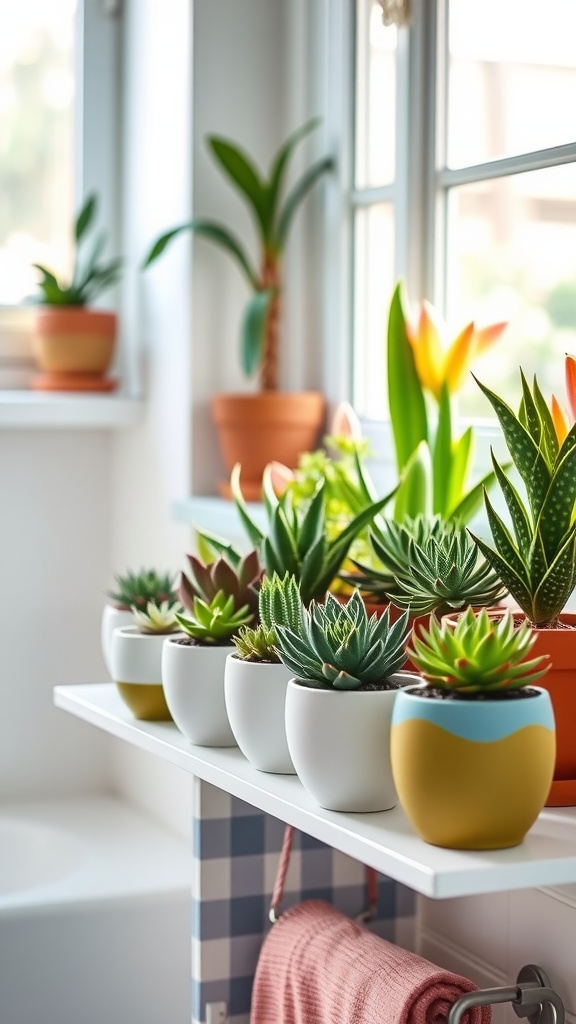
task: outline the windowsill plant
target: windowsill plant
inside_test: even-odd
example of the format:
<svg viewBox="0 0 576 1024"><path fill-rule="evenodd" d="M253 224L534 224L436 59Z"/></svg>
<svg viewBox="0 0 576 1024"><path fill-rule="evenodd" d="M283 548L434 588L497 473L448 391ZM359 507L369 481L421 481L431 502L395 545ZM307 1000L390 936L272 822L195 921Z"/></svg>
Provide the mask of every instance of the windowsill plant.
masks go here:
<svg viewBox="0 0 576 1024"><path fill-rule="evenodd" d="M196 555L188 555L189 576L182 572L179 594L185 612L177 615L177 622L183 635L169 640L164 647L162 662L162 679L167 703L177 727L190 742L197 745L222 747L237 745L226 712L224 692L224 669L227 655L233 650L232 637L244 625L256 621L258 613L258 594L262 574L256 551L242 557L230 554L206 566Z"/></svg>
<svg viewBox="0 0 576 1024"><path fill-rule="evenodd" d="M159 606L166 601L173 605L179 600L175 588L174 574L158 571L152 567L135 572L129 570L115 576L113 588L106 593L108 601L103 610L101 622L101 646L104 661L109 674L111 670L110 662L111 644L114 629L133 624L132 607L144 611L150 601Z"/></svg>
<svg viewBox="0 0 576 1024"><path fill-rule="evenodd" d="M393 807L397 800L390 769L389 740L391 714L398 687L419 681L417 676L401 671L406 660L405 647L409 630L407 612L391 625L387 611L380 619L369 617L359 593L355 592L345 605L329 594L325 604L312 603L308 609L302 604L300 629L296 632L288 626L276 626L278 654L294 676L289 680L286 698L286 734L291 757L302 784L322 807L333 810L356 812L383 810Z"/></svg>
<svg viewBox="0 0 576 1024"><path fill-rule="evenodd" d="M259 394L217 394L212 398L212 413L219 432L221 451L229 473L236 462L242 463L247 496L252 500L259 498L262 475L265 465L274 459L294 467L300 451L314 449L324 414L324 398L316 392L284 393L279 392L279 356L284 285L283 258L294 216L312 188L334 166L331 157L320 158L306 170L286 194L285 189L288 166L296 147L319 123L314 118L292 133L274 156L268 176L262 174L248 154L231 140L215 136L208 137L209 150L219 168L247 205L258 234L258 254L256 259L230 229L221 223L204 218L197 218L167 231L154 242L145 259L145 268L155 262L173 240L183 232L190 231L217 244L233 258L248 283L250 296L243 315L240 334L240 354L242 370L248 378L258 374L260 386ZM220 489L228 495L227 480Z"/></svg>
<svg viewBox="0 0 576 1024"><path fill-rule="evenodd" d="M549 669L549 658L530 655L537 638L526 621L516 628L511 610L495 621L485 609L477 614L470 608L456 620L431 618L429 628L416 630L409 655L422 674L425 685L399 691L392 716L391 747L392 768L399 799L419 836L433 845L459 849L496 849L519 845L542 809L552 781L555 749L554 718L548 691L532 685Z"/></svg>
<svg viewBox="0 0 576 1024"><path fill-rule="evenodd" d="M76 218L74 227L75 255L73 274L70 282L59 281L52 271L43 266L34 264L41 275L40 287L42 308L37 312L33 349L40 373L32 378L32 387L39 390L50 390L107 392L116 389L117 380L107 375L114 355L117 331L117 314L91 308L93 302L119 279L122 259L101 260L106 241L105 233L98 234L89 249L89 237L97 212L97 197L93 193L86 200Z"/></svg>
<svg viewBox="0 0 576 1024"><path fill-rule="evenodd" d="M165 697L162 682L162 653L165 640L179 629L177 615L181 605L170 597L158 604L150 600L144 609L132 607L133 625L116 628L113 633L110 654L111 675L123 700L138 720L170 720L171 716Z"/></svg>

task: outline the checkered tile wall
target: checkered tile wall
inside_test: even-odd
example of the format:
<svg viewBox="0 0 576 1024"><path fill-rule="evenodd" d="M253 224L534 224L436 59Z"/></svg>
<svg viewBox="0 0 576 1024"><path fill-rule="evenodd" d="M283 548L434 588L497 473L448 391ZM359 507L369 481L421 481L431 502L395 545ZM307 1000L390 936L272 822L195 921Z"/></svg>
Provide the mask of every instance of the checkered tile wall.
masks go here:
<svg viewBox="0 0 576 1024"><path fill-rule="evenodd" d="M195 813L193 843L194 868L192 914L192 942L193 1024L206 1021L206 1003L223 1001L227 1004L229 1024L248 1024L252 983L260 947L269 927L268 914L285 824L206 783L195 780ZM353 917L365 908L366 901L364 867L307 835L296 833L281 910L303 899L317 898L326 900ZM384 937L410 948L413 934L414 892L386 878L379 877L378 920L374 928Z"/></svg>

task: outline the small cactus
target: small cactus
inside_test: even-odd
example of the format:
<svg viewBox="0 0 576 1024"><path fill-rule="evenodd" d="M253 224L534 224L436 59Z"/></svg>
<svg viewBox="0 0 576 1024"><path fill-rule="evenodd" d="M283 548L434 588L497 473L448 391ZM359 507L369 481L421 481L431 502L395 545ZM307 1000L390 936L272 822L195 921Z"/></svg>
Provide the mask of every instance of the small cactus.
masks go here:
<svg viewBox="0 0 576 1024"><path fill-rule="evenodd" d="M236 646L238 655L241 659L251 661L268 661L278 663L280 659L276 650L277 639L275 629L277 625L288 626L297 633L301 627L301 604L298 585L294 577L287 572L282 579L275 572L271 578L263 577L259 597L259 610L260 624L256 629L245 626L233 640Z"/></svg>

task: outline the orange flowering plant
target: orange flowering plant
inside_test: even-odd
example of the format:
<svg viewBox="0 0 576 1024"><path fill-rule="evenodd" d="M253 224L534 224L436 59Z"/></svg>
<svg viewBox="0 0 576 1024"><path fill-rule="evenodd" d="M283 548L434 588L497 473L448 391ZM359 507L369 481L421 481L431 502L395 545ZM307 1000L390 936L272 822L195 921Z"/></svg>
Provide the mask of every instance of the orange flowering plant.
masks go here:
<svg viewBox="0 0 576 1024"><path fill-rule="evenodd" d="M388 380L388 401L400 483L396 494L394 515L397 520L431 514L462 523L468 522L482 505L484 489L494 481L494 473L490 472L473 486L469 486L474 450L473 428L469 426L458 438L453 436L452 396L461 386L472 362L498 338L506 327L506 323L496 323L480 330L471 321L450 344L446 344L447 328L432 306L426 302L422 303L417 325L413 325L405 310L402 286L399 282L394 293L389 312L387 358ZM434 431L425 392L433 396L438 420Z"/></svg>
<svg viewBox="0 0 576 1024"><path fill-rule="evenodd" d="M571 422L554 394L551 398L551 411L555 430L559 444L562 445L568 434L572 425L576 422L576 359L572 356L566 354L565 361L565 374L566 394L571 418Z"/></svg>

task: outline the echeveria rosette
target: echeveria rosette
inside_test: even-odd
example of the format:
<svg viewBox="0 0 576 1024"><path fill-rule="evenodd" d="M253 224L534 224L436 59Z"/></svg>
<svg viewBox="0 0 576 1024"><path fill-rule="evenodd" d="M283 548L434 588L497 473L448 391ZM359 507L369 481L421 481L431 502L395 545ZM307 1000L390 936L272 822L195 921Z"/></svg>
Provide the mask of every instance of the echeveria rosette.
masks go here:
<svg viewBox="0 0 576 1024"><path fill-rule="evenodd" d="M391 626L388 609L379 619L374 615L369 618L360 594L356 591L346 604L342 604L329 594L325 604L311 602L309 609L302 607L302 627L298 633L288 627L277 626L277 646L281 659L302 683L311 687L341 690L354 690L364 686L384 684L392 674L402 668L406 661L405 647L410 630L407 611Z"/></svg>
<svg viewBox="0 0 576 1024"><path fill-rule="evenodd" d="M178 628L178 614L181 609L180 602L166 600L158 604L153 601L148 602L145 610L134 606L130 609L140 633L154 635L174 633Z"/></svg>
<svg viewBox="0 0 576 1024"><path fill-rule="evenodd" d="M532 685L548 671L551 662L547 655L527 660L537 637L525 619L519 627L515 628L513 613L509 610L498 618L491 618L484 608L478 615L470 608L455 620L430 618L428 630L422 625L414 631L408 655L421 673L428 686L467 695L496 692L500 693Z"/></svg>
<svg viewBox="0 0 576 1024"><path fill-rule="evenodd" d="M188 616L177 614L177 621L183 631L189 636L202 644L213 645L224 644L230 641L232 637L243 625L247 625L254 617L247 605L236 607L233 596L219 591L209 603L196 596Z"/></svg>
<svg viewBox="0 0 576 1024"><path fill-rule="evenodd" d="M272 485L270 466L266 467L263 477L263 497L268 526L266 534L251 518L242 494L240 483L240 466L236 465L231 476L231 492L243 526L250 541L259 553L266 575L270 577L276 572L281 578L287 573L296 579L303 603L307 605L313 600L323 600L330 585L347 557L351 544L364 528L368 526L393 497L394 491L377 501L373 501L369 489L365 490L364 507L336 536L328 539L326 526L325 485L321 480L312 499L304 509L295 507L289 488L279 499ZM216 544L212 536L211 543Z"/></svg>
<svg viewBox="0 0 576 1024"><path fill-rule="evenodd" d="M299 588L295 578L286 573L282 579L275 573L270 578L264 576L259 594L259 613L260 623L255 629L245 625L233 639L239 657L244 660L280 662L276 647L276 625L288 626L297 633L301 627L302 615Z"/></svg>
<svg viewBox="0 0 576 1024"><path fill-rule="evenodd" d="M388 403L399 478L394 515L399 523L407 517L438 514L465 524L481 508L483 489L494 482L494 474L490 473L470 488L469 482L474 452L473 430L469 426L458 439L453 437L451 394L460 384L466 368L488 343L498 337L506 325L494 324L480 332L470 323L445 352L442 347L429 305L423 306L425 316L417 332L413 330L404 309L402 285L398 284L390 304L387 349ZM429 388L437 403L437 424L434 434L430 426L425 394Z"/></svg>
<svg viewBox="0 0 576 1024"><path fill-rule="evenodd" d="M184 573L181 574L179 593L180 599L185 609L192 612L196 598L202 599L208 606L218 593L222 592L228 597L232 597L235 609L247 605L253 619L257 617L262 570L257 552L253 551L244 556L239 555L232 546L223 543L224 554L209 564L205 564L194 555L187 555L190 578Z"/></svg>
<svg viewBox="0 0 576 1024"><path fill-rule="evenodd" d="M576 523L574 516L576 497L576 423L560 445L552 416L535 378L531 390L521 370L522 400L517 414L500 397L478 381L479 386L491 403L498 418L513 463L525 486L527 500L523 499L492 453L494 469L510 515L512 531L497 513L486 494L485 503L494 546L475 538L486 559L498 574L532 625L541 628L555 626L576 584Z"/></svg>

